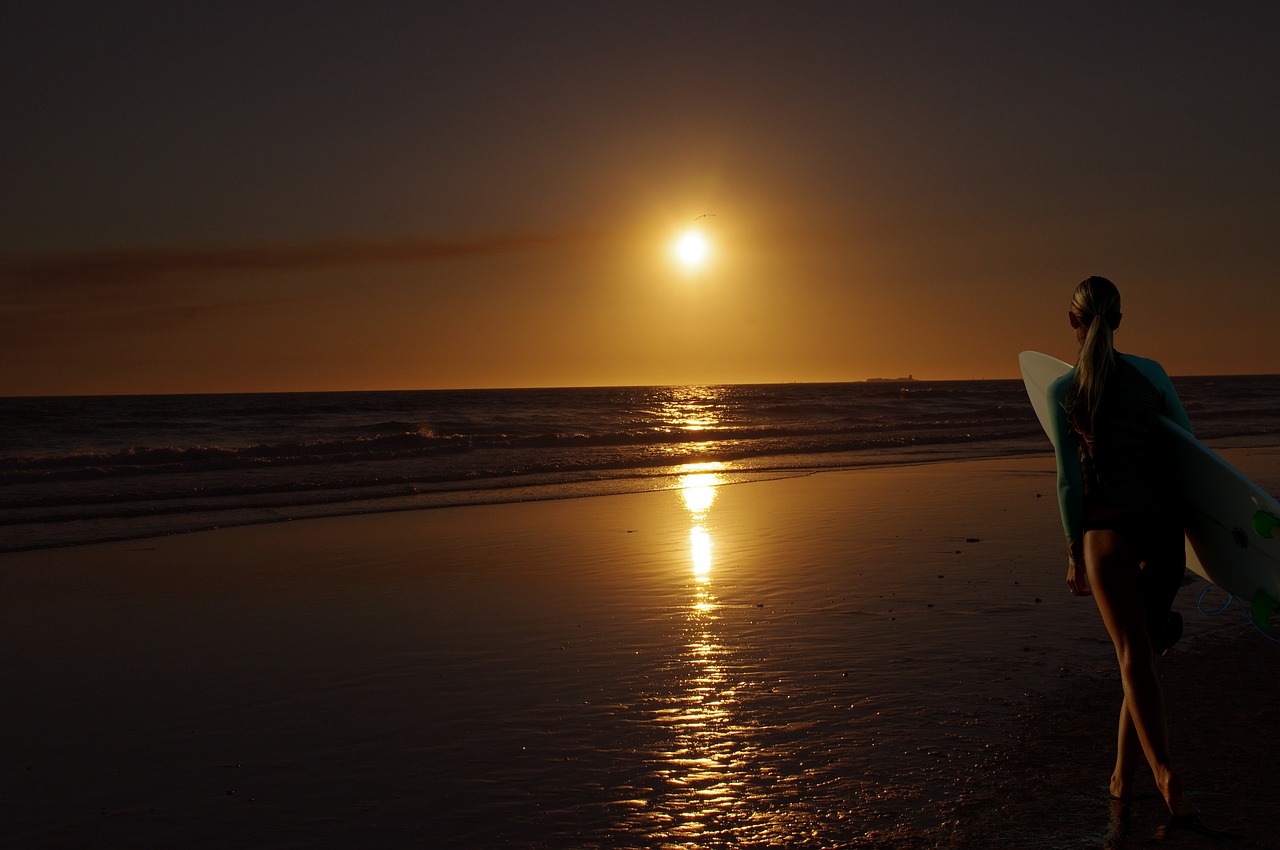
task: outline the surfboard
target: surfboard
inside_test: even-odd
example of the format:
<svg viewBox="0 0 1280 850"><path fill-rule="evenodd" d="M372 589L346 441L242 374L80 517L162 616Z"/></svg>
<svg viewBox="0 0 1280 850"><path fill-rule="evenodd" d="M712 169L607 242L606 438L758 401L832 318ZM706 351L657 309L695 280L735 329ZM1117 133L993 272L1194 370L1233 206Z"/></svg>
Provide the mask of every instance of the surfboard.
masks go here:
<svg viewBox="0 0 1280 850"><path fill-rule="evenodd" d="M1201 441L1167 417L1159 417L1170 438L1171 460L1178 472L1182 497L1188 508L1184 526L1187 542L1187 566L1200 576L1240 598L1250 602L1252 620L1266 632L1270 616L1280 604L1280 504ZM1049 387L1057 378L1074 368L1070 364L1036 351L1021 352L1019 361L1027 393L1040 423L1051 440Z"/></svg>

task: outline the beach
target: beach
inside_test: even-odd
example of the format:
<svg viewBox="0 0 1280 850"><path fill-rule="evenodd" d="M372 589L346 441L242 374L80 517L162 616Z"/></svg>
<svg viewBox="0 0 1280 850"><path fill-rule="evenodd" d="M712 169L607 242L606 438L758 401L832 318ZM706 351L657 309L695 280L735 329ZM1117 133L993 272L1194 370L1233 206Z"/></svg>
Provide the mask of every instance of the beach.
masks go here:
<svg viewBox="0 0 1280 850"><path fill-rule="evenodd" d="M1170 831L1148 774L1123 819L1107 799L1120 690L1113 653L1093 603L1066 593L1051 456L1038 456L799 474L735 485L692 474L675 490L304 520L0 555L0 673L6 685L0 844L27 847L890 847L1275 846L1277 744L1269 722L1277 652L1233 609L1213 618L1195 610L1203 581L1191 578L1176 603L1188 623L1184 639L1162 663L1175 758L1204 814L1204 829ZM1224 456L1273 492L1280 477L1280 448L1230 448Z"/></svg>

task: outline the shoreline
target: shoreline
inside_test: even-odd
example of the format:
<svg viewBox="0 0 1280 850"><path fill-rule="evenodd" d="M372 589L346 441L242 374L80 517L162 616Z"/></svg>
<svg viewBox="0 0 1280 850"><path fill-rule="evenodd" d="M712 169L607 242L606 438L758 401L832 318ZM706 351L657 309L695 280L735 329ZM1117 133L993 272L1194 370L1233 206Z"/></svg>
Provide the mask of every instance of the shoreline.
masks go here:
<svg viewBox="0 0 1280 850"><path fill-rule="evenodd" d="M547 480L541 475L449 482L439 490L435 484L406 484L366 498L260 503L256 493L242 505L179 510L122 512L111 516L11 524L0 528L0 554L128 541L276 523L413 511L550 501L678 490L681 476L711 465L725 479L722 485L758 482L824 473L1042 455L1043 447L1019 449L1000 441L990 444L986 451L973 451L974 442L932 444L896 450L864 450L755 456L747 459L733 458L630 470L633 474L602 478ZM67 527L78 523L89 527L75 539L67 539ZM92 530L109 525L135 527L122 533ZM814 465L814 458L831 457L830 464ZM455 484L478 483L482 485L451 489ZM25 533L27 542L13 542Z"/></svg>
<svg viewBox="0 0 1280 850"><path fill-rule="evenodd" d="M0 557L6 554L160 538L176 535L307 520L587 498L679 490L682 471L700 471L705 462L665 468L665 472L613 478L554 482L538 481L536 476L506 485L435 491L415 489L408 495L386 495L353 501L338 500L154 513L124 514L108 517L33 523L14 523L0 529ZM805 458L809 463L750 466L730 460L710 462L725 479L721 485L762 482L821 474L997 460L1053 457L1043 447L1023 449L996 443L984 452L973 452L973 443L953 443L888 453L828 453L841 462L820 466L811 465L813 455L782 455L778 458ZM1229 457L1247 458L1252 453L1280 452L1280 446L1273 437L1240 436L1215 439L1207 445ZM1265 491L1280 492L1280 475L1258 481ZM90 528L68 540L67 525L80 521ZM101 526L139 526L127 531L93 531ZM170 526L156 525L156 516L172 518ZM210 518L199 523L192 518L203 514ZM753 460L770 460L772 456Z"/></svg>
<svg viewBox="0 0 1280 850"><path fill-rule="evenodd" d="M0 555L0 670L18 698L2 709L14 759L4 769L0 812L23 845L300 846L323 844L552 847L705 846L781 843L799 847L986 847L989 835L1017 836L1021 846L1064 847L1099 828L1114 732L1113 654L1094 609L1062 590L1051 458L1031 457L836 471L729 487L696 480L683 490L331 518ZM1266 682L1271 660L1247 625L1194 612L1197 579L1178 597L1188 633L1165 667L1171 684L1218 676L1229 652L1231 674ZM1208 745L1188 752L1187 779L1208 813L1262 847L1266 790ZM1262 713L1218 713L1212 689L1178 686L1171 716L1177 748L1190 733L1213 740L1253 729L1260 756L1275 755ZM1242 451L1231 459L1260 481L1280 476L1280 450ZM1091 693L1104 704L1086 726L1060 705L1091 707ZM1219 803L1236 797L1258 802L1223 813ZM1064 783L1075 789L1068 806L1058 799Z"/></svg>

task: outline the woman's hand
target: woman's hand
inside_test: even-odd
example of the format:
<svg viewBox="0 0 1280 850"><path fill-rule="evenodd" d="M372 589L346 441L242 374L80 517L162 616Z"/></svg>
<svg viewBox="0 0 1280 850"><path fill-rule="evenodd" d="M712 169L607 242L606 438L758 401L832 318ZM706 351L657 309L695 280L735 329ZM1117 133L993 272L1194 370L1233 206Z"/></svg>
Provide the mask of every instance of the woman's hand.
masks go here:
<svg viewBox="0 0 1280 850"><path fill-rule="evenodd" d="M1068 545L1068 564L1066 581L1070 592L1075 596L1091 596L1092 592L1089 586L1084 561L1082 547Z"/></svg>

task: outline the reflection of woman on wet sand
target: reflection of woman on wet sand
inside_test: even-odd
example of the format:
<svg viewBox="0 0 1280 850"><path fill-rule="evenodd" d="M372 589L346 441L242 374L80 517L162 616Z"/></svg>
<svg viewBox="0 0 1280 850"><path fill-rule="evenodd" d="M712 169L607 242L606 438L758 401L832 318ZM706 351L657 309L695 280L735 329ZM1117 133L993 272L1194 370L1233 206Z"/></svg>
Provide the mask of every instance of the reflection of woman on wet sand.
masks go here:
<svg viewBox="0 0 1280 850"><path fill-rule="evenodd" d="M1093 595L1116 651L1125 695L1120 714L1117 761L1109 787L1114 798L1128 799L1139 757L1144 754L1171 814L1180 817L1196 812L1184 794L1182 779L1171 767L1163 696L1155 668L1155 653L1168 648L1181 634L1181 618L1169 610L1185 569L1185 554L1174 482L1156 417L1162 413L1189 429L1186 414L1163 368L1154 361L1115 352L1112 335L1121 322L1119 291L1108 279L1091 276L1076 288L1069 317L1081 347L1076 367L1053 384L1049 390L1057 450L1059 501L1068 547L1067 583L1073 595Z"/></svg>

